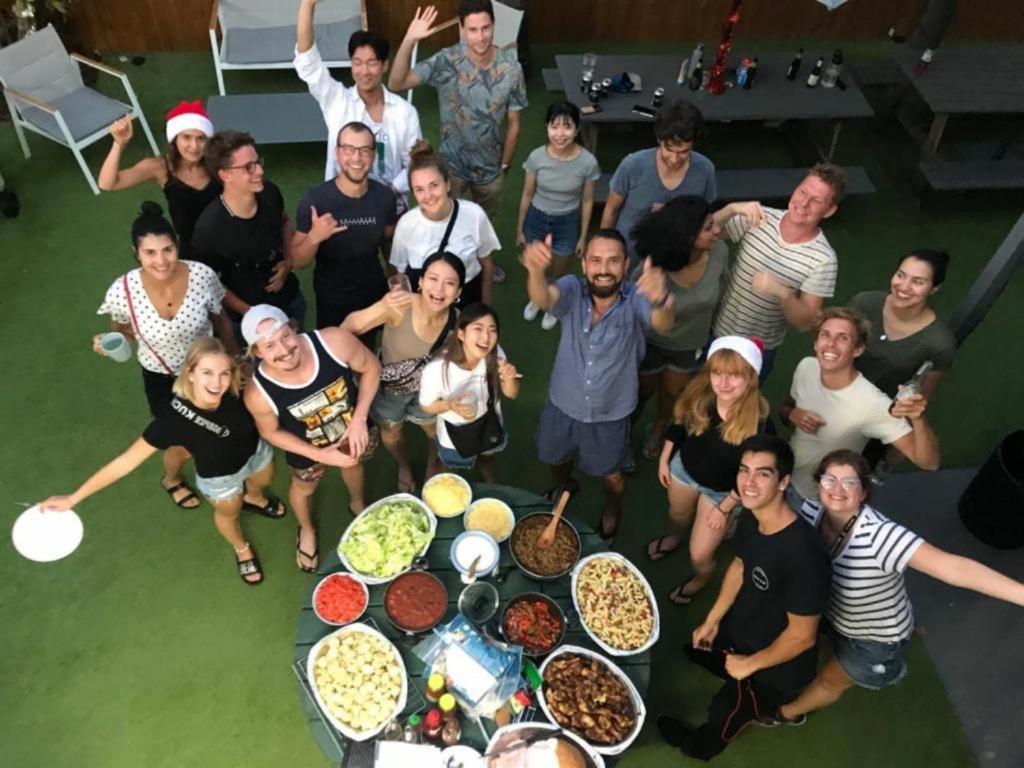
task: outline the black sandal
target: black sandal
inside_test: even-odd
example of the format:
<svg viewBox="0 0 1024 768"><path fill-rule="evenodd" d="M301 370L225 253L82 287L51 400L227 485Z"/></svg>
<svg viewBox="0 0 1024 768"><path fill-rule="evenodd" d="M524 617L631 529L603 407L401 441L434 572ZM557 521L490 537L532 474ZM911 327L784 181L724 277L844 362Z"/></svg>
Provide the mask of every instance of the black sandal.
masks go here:
<svg viewBox="0 0 1024 768"><path fill-rule="evenodd" d="M655 562L667 556L675 551L681 546L681 542L677 542L676 547L667 548L663 546L665 540L672 535L666 535L649 542L646 550L648 559ZM652 543L654 547L653 553L651 547Z"/></svg>
<svg viewBox="0 0 1024 768"><path fill-rule="evenodd" d="M189 488L183 480L170 487L165 486L161 480L161 487L171 498L174 503L180 508L188 510L196 509L201 506L201 502L191 488ZM188 490L187 494L179 499L174 499L174 494L183 489ZM187 505L192 500L198 501L195 505Z"/></svg>
<svg viewBox="0 0 1024 768"><path fill-rule="evenodd" d="M244 560L239 560L237 549L235 557L237 569L240 577L247 586L256 586L263 583L264 578L260 561L251 545L247 544L243 549L248 548L252 554L251 558ZM259 574L259 580L251 581L245 577Z"/></svg>
<svg viewBox="0 0 1024 768"><path fill-rule="evenodd" d="M307 573L316 573L319 567L319 555L317 550L313 554L305 552L301 548L301 529L297 529L296 551L299 556L308 560L313 563L310 567L306 567L298 565L300 571Z"/></svg>
<svg viewBox="0 0 1024 768"><path fill-rule="evenodd" d="M687 594L683 592L684 588L694 579L691 578L682 584L676 587L673 591L669 593L668 599L677 606L685 606L690 604L693 600L702 590L703 586L693 593Z"/></svg>
<svg viewBox="0 0 1024 768"><path fill-rule="evenodd" d="M266 497L267 501L265 505L260 505L253 503L247 502L243 500L242 509L272 519L279 519L285 516L287 512L285 505L274 496L267 494Z"/></svg>
<svg viewBox="0 0 1024 768"><path fill-rule="evenodd" d="M603 515L599 525L598 534L601 539L607 542L611 542L617 534L618 524L618 520L610 531L609 531L604 528Z"/></svg>
<svg viewBox="0 0 1024 768"><path fill-rule="evenodd" d="M545 491L542 496L547 502L554 504L560 498L563 491L568 491L571 496L579 492L580 488L579 482L575 478L571 478L565 483L558 483Z"/></svg>

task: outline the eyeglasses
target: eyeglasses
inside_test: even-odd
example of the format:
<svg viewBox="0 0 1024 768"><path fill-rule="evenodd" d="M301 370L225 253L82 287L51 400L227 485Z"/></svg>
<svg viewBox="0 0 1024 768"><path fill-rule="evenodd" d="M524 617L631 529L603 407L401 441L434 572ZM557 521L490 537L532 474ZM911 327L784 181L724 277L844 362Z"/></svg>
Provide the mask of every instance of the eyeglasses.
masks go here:
<svg viewBox="0 0 1024 768"><path fill-rule="evenodd" d="M252 175L255 171L257 167L263 168L265 164L263 157L258 157L257 159L243 164L225 167L225 170L238 169L244 169L248 175Z"/></svg>
<svg viewBox="0 0 1024 768"><path fill-rule="evenodd" d="M839 482L843 489L851 491L861 487L861 482L859 478L855 477L850 477L844 478L840 481L836 476L829 474L821 475L820 482L821 486L827 489L833 488Z"/></svg>
<svg viewBox="0 0 1024 768"><path fill-rule="evenodd" d="M339 144L338 147L341 151L343 156L348 157L352 157L358 153L364 159L372 158L375 152L375 147L371 146L358 147L345 144Z"/></svg>

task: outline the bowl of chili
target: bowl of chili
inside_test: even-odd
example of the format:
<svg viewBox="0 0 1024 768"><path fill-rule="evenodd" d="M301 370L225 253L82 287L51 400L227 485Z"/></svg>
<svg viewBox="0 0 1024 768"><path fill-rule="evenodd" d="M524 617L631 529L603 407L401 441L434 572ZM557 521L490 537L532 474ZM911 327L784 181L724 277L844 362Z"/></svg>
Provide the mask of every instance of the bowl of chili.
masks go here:
<svg viewBox="0 0 1024 768"><path fill-rule="evenodd" d="M521 517L513 529L510 539L510 551L512 558L519 570L532 579L540 581L551 581L567 575L579 560L581 553L581 543L579 534L575 527L563 517L559 522L554 543L550 547L542 548L538 546L538 540L552 518L552 513L538 512Z"/></svg>
<svg viewBox="0 0 1024 768"><path fill-rule="evenodd" d="M316 616L326 624L334 626L343 626L355 621L363 615L368 604L368 590L365 584L346 573L332 573L322 579L314 589L312 603Z"/></svg>
<svg viewBox="0 0 1024 768"><path fill-rule="evenodd" d="M415 570L401 574L390 583L385 593L384 600L385 612L389 620L395 628L405 633L414 634L428 631L441 622L448 608L448 595L445 585L435 576L425 571Z"/></svg>
<svg viewBox="0 0 1024 768"><path fill-rule="evenodd" d="M564 614L558 605L549 596L539 593L523 593L511 599L507 604L502 614L501 628L503 636L511 643L522 646L525 655L536 658L545 656L561 644L566 630L566 622Z"/></svg>

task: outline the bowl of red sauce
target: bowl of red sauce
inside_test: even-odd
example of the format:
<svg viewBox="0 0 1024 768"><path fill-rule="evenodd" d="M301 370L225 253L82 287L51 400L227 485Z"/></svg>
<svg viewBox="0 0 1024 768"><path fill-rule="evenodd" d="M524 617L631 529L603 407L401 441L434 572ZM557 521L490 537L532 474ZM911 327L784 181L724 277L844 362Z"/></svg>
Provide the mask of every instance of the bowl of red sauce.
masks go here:
<svg viewBox="0 0 1024 768"><path fill-rule="evenodd" d="M502 615L501 626L502 634L511 643L522 646L525 654L531 657L544 657L562 643L565 634L566 622L564 614L557 604L549 596L539 593L523 593L511 599L507 604Z"/></svg>
<svg viewBox="0 0 1024 768"><path fill-rule="evenodd" d="M389 584L384 597L385 612L390 622L398 629L407 633L419 633L427 631L438 625L443 618L448 608L448 595L444 584L435 576L425 571L410 571L399 575Z"/></svg>
<svg viewBox="0 0 1024 768"><path fill-rule="evenodd" d="M344 626L360 618L365 611L368 604L368 591L366 585L346 573L334 573L323 578L315 588L312 601L314 612L321 621L332 626Z"/></svg>

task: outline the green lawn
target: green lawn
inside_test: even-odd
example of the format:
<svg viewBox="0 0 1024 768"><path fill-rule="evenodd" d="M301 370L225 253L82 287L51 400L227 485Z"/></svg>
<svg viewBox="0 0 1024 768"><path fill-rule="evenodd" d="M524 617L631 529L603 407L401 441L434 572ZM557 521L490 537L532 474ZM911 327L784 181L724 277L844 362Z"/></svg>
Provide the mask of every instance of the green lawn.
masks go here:
<svg viewBox="0 0 1024 768"><path fill-rule="evenodd" d="M28 563L7 545L0 560L0 605L4 606L0 676L6 706L0 729L6 766L319 766L325 763L304 725L289 664L298 609L309 579L294 568L292 524L256 518L244 521L269 576L259 589L243 589L234 573L231 553L211 529L209 506L189 513L173 507L158 488L159 464L154 460L132 477L80 507L88 534L74 557L48 567ZM89 338L106 324L93 314L111 280L134 265L127 231L142 199L164 200L156 187L93 197L67 150L32 136L32 161L23 161L11 126L0 125L0 170L23 201L20 219L0 221L5 303L1 321L10 354L0 373L6 413L0 456L3 521L9 527L24 503L71 490L94 468L133 441L145 425L147 414L135 364L120 366L92 354ZM839 299L867 288L883 288L900 254L916 245L948 247L954 255L950 276L936 303L948 315L1019 214L1021 197L943 198L918 212L901 181L914 148L901 130L881 121L848 127L839 150L841 162L865 165L879 189L878 195L848 201L826 230L840 257ZM924 648L916 641L911 648L911 674L902 685L880 694L856 691L803 728L749 733L718 762L739 767L970 765L975 761ZM1018 278L962 350L931 410L947 466L978 465L1003 433L1021 422L1022 408L1005 385L1024 375L1019 329L1024 326L1024 286ZM532 425L545 396L547 373L558 335L524 323L519 314L525 299L522 275L508 249L502 256L511 280L495 290L509 356L525 374L522 398L505 406L513 442L500 461L501 480L540 491L548 478L533 456ZM687 610L662 601L663 631L656 653L649 712L673 711L698 721L716 682L684 661L678 648L712 599L706 594ZM156 135L163 134L163 113L180 98L193 98L216 90L208 54L151 54L140 69L125 63ZM627 515L616 547L641 564L661 596L686 575L679 556L651 566L641 554L645 542L662 526L665 505L650 462L644 462L627 490ZM716 127L704 150L723 168L790 162L784 145L773 133L748 126ZM321 180L322 146L264 147L268 172L293 206L304 189ZM531 101L518 159L543 140L541 64L550 66L552 50L537 51L530 86ZM315 502L325 548L345 524L343 486L331 476ZM682 765L685 761L657 740L652 726L622 762L625 767ZM766 390L775 404L784 395L793 364L810 349L807 336L792 335ZM299 89L290 73L227 74L232 92ZM600 158L608 171L627 149L651 143L641 132L602 135ZM516 166L496 228L502 241L511 246L521 172ZM394 465L382 455L368 471L371 499L394 491ZM574 503L574 511L596 522L601 500L598 484L589 482ZM428 138L437 136L436 98L426 91L416 97ZM103 141L85 154L96 170L109 144ZM143 142L138 131L129 157L142 157ZM311 300L309 272L301 277ZM275 486L285 492L283 471Z"/></svg>

